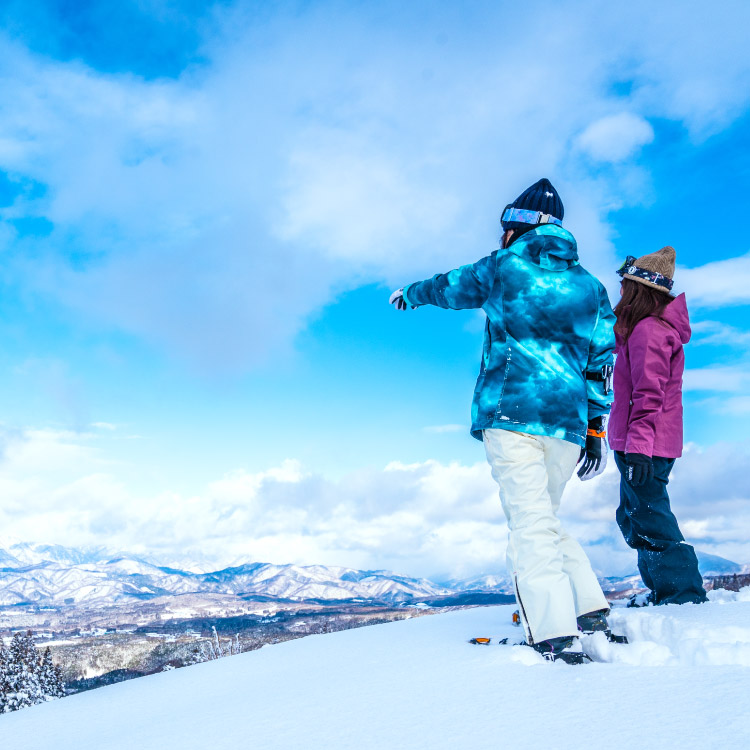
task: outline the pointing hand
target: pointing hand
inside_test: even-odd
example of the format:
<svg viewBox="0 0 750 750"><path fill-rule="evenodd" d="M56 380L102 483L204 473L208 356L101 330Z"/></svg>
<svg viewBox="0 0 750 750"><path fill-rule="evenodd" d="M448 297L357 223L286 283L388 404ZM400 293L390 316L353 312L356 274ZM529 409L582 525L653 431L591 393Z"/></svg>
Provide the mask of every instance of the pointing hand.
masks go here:
<svg viewBox="0 0 750 750"><path fill-rule="evenodd" d="M397 290L392 293L389 300L389 304L395 304L397 310L406 310L408 306L406 301L403 296L403 288ZM411 305L412 309L416 309L416 305Z"/></svg>

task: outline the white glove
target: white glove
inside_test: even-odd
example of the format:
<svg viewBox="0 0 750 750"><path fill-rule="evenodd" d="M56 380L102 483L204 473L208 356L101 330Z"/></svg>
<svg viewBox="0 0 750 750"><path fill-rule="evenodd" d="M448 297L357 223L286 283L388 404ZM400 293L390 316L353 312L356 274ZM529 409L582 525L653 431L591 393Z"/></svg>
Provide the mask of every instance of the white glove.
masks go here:
<svg viewBox="0 0 750 750"><path fill-rule="evenodd" d="M606 439L601 439L601 458L594 458L585 453L585 449L583 449L584 455L582 459L581 467L577 473L582 482L595 478L603 473L607 464L608 451Z"/></svg>
<svg viewBox="0 0 750 750"><path fill-rule="evenodd" d="M404 299L403 294L403 288L397 290L392 293L389 300L389 304L395 304L397 310L407 310L407 303ZM411 305L412 309L416 309L416 305Z"/></svg>

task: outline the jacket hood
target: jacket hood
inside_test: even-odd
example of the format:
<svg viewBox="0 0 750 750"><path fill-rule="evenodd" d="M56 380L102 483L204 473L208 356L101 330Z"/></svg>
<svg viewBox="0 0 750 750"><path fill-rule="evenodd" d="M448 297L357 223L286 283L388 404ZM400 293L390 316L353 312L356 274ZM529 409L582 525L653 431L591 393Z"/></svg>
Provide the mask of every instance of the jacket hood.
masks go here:
<svg viewBox="0 0 750 750"><path fill-rule="evenodd" d="M683 344L687 344L690 340L691 336L691 330L685 294L683 293L678 296L670 303L666 307L661 317L666 322L674 328L678 333Z"/></svg>
<svg viewBox="0 0 750 750"><path fill-rule="evenodd" d="M546 270L560 272L578 264L577 244L575 239L569 231L559 226L552 224L545 224L527 232L509 247L508 251Z"/></svg>

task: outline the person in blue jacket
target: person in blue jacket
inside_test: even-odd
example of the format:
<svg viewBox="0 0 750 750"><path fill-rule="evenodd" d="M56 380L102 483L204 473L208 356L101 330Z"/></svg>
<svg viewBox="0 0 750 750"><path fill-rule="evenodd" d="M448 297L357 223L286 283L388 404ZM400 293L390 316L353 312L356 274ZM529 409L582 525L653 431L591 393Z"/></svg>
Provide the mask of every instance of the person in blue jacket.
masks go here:
<svg viewBox="0 0 750 750"><path fill-rule="evenodd" d="M551 660L568 653L579 630L606 629L607 602L583 548L561 527L557 514L563 490L579 461L581 479L598 473L602 469L604 422L613 401L608 386L613 361L614 317L604 286L580 265L575 237L562 227L563 203L549 180L541 179L521 194L502 214L502 247L474 263L408 286L391 294L391 303L402 310L427 304L454 310L483 308L487 316L482 359L472 405L472 435L483 442L509 526L507 558L528 643Z"/></svg>

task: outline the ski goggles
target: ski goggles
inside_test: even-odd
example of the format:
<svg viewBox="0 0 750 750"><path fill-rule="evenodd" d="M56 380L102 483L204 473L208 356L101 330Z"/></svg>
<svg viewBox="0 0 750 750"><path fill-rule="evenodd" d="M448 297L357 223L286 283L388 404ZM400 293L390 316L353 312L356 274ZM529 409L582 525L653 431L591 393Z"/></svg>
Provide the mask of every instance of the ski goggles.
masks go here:
<svg viewBox="0 0 750 750"><path fill-rule="evenodd" d="M555 217L550 214L546 214L542 212L516 208L509 204L504 210L501 219L501 223L505 229L505 223L512 222L535 225L540 224L554 224L562 227L562 220Z"/></svg>
<svg viewBox="0 0 750 750"><path fill-rule="evenodd" d="M617 270L617 274L623 277L626 275L645 280L671 291L673 284L673 280L657 272L645 270L635 265L636 259L634 256L628 255L621 267Z"/></svg>

